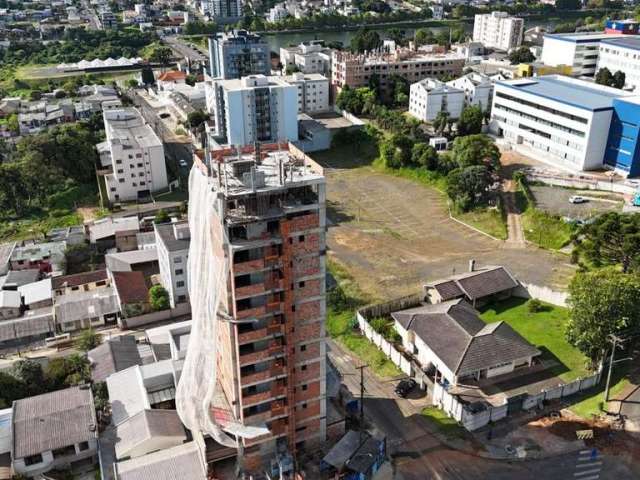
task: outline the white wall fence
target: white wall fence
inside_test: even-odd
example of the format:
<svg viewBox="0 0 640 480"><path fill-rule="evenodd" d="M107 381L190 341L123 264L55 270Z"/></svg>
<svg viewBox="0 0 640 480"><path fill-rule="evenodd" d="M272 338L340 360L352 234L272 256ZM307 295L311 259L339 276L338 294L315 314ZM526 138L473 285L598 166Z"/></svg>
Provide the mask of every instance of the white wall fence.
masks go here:
<svg viewBox="0 0 640 480"><path fill-rule="evenodd" d="M341 110L338 106L334 106L334 111L339 114L344 118L352 123L354 127L361 127L365 125L365 122L358 117L349 112L345 110Z"/></svg>
<svg viewBox="0 0 640 480"><path fill-rule="evenodd" d="M432 396L432 402L450 416L459 422L468 430L473 431L493 422L506 417L510 414L522 410L526 411L541 405L544 401L563 398L594 387L600 382L602 374L602 367L598 372L586 378L577 379L572 382L533 394L526 394L522 396L512 397L519 404L510 407L508 398L502 406L488 406L485 410L477 412L470 411L465 403L460 401L456 395L450 393L439 383L434 385Z"/></svg>
<svg viewBox="0 0 640 480"><path fill-rule="evenodd" d="M607 181L599 180L593 177L565 175L559 175L545 174L537 172L528 172L526 176L529 181L536 181L555 186L575 188L587 190L594 190L607 191L625 194L634 194L637 189L637 187L619 182Z"/></svg>
<svg viewBox="0 0 640 480"><path fill-rule="evenodd" d="M549 287L523 283L521 282L520 286L513 290L513 296L524 298L534 298L550 304L566 308L567 304L568 293L553 290Z"/></svg>
<svg viewBox="0 0 640 480"><path fill-rule="evenodd" d="M372 328L362 315L358 311L357 318L359 327L362 333L373 343L397 366L407 375L412 375L412 370L411 363L394 345L389 342L380 334L376 332Z"/></svg>
<svg viewBox="0 0 640 480"><path fill-rule="evenodd" d="M176 306L175 308L153 312L132 317L126 318L120 318L118 322L121 329L129 329L147 325L158 322L184 316L190 314L191 310L189 301Z"/></svg>

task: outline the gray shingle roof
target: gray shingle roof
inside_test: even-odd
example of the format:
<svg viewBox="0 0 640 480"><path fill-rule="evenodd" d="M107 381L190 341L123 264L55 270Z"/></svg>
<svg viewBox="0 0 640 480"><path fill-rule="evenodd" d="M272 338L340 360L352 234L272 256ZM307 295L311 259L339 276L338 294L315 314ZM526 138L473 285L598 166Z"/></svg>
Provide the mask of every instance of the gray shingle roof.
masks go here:
<svg viewBox="0 0 640 480"><path fill-rule="evenodd" d="M108 376L116 372L123 370L132 366L142 364L135 337L132 335L123 335L108 340L94 349L88 352L88 356L92 364L92 377L95 382L105 381Z"/></svg>
<svg viewBox="0 0 640 480"><path fill-rule="evenodd" d="M192 480L205 480L206 473L202 458L203 456L195 442L191 442L156 452L115 464L116 480L173 480L177 479Z"/></svg>
<svg viewBox="0 0 640 480"><path fill-rule="evenodd" d="M473 300L484 297L517 287L518 283L512 275L503 266L493 266L480 269L474 271L452 276L444 279L428 283L424 286L435 288L438 292L444 301L459 297L464 294L471 300Z"/></svg>
<svg viewBox="0 0 640 480"><path fill-rule="evenodd" d="M55 449L60 448L89 440L97 436L95 413L92 394L89 387L76 386L66 389L15 401L13 405L13 430L14 434L13 453L13 458L22 458Z"/></svg>
<svg viewBox="0 0 640 480"><path fill-rule="evenodd" d="M435 304L427 304L417 307L392 313L392 317L407 330L412 330L455 375L463 375L503 363L540 354L540 351L531 345L507 324L503 322L487 324L480 319L477 311L462 299L458 299Z"/></svg>
<svg viewBox="0 0 640 480"><path fill-rule="evenodd" d="M13 285L19 287L31 283L38 281L40 277L40 271L37 269L27 269L23 270L12 270L8 272L4 282L4 286Z"/></svg>
<svg viewBox="0 0 640 480"><path fill-rule="evenodd" d="M117 427L117 436L119 440L116 444L116 456L119 460L130 455L133 449L152 439L156 440L156 446L158 441L163 441L165 448L172 446L179 445L185 442L187 438L182 423L175 410L149 409L145 409L127 419Z"/></svg>

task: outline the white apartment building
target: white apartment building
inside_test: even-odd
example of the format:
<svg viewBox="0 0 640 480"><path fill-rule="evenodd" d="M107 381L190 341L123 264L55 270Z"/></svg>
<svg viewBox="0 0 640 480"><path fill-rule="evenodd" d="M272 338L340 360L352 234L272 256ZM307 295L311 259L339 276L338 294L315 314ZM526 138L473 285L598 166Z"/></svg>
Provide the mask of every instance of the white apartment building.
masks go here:
<svg viewBox="0 0 640 480"><path fill-rule="evenodd" d="M435 79L427 78L410 86L409 114L422 121L433 121L441 111L447 112L452 120L459 118L464 106L465 98L465 92Z"/></svg>
<svg viewBox="0 0 640 480"><path fill-rule="evenodd" d="M101 166L98 170L98 174L104 176L107 196L110 203L135 200L147 197L153 192L167 188L168 184L163 145L161 141L150 126L146 124L140 113L134 107L124 109L105 110L103 114L106 136L106 141L97 145Z"/></svg>
<svg viewBox="0 0 640 480"><path fill-rule="evenodd" d="M277 22L286 18L290 15L284 3L278 3L271 8L268 13L267 17L270 22Z"/></svg>
<svg viewBox="0 0 640 480"><path fill-rule="evenodd" d="M169 294L171 307L175 308L177 304L188 301L188 289L187 278L188 256L190 241L190 232L188 222L171 222L173 223L159 224L154 225L161 281L162 284Z"/></svg>
<svg viewBox="0 0 640 480"><path fill-rule="evenodd" d="M324 41L312 41L293 46L280 48L280 60L285 70L289 67L295 67L301 72L307 74L319 73L326 75L330 75L331 63L331 49L324 46Z"/></svg>
<svg viewBox="0 0 640 480"><path fill-rule="evenodd" d="M582 33L554 34L544 34L543 47L541 61L546 65L555 67L564 65L572 67L572 75L577 76L591 76L595 74L599 55L601 41L615 39L623 35L587 32Z"/></svg>
<svg viewBox="0 0 640 480"><path fill-rule="evenodd" d="M464 91L465 99L465 104L470 105L478 106L484 111L488 110L491 106L493 87L493 83L489 77L481 73L473 72L446 83L449 86Z"/></svg>
<svg viewBox="0 0 640 480"><path fill-rule="evenodd" d="M297 72L291 75L283 77L288 83L297 87L298 91L298 113L311 113L324 112L329 110L329 78L317 73L311 74L305 74Z"/></svg>
<svg viewBox="0 0 640 480"><path fill-rule="evenodd" d="M626 35L623 37L606 39L600 42L599 51L599 57L596 71L602 68L608 68L613 74L617 71L621 71L625 73L626 86L634 90L635 93L640 92L640 40L639 36L634 36Z"/></svg>
<svg viewBox="0 0 640 480"><path fill-rule="evenodd" d="M524 19L510 16L505 12L499 12L495 11L489 14L479 14L475 15L474 24L473 41L482 43L485 47L508 51L521 45L523 36L524 24Z"/></svg>
<svg viewBox="0 0 640 480"><path fill-rule="evenodd" d="M625 95L623 91L568 77L552 75L547 76L496 82L494 93L490 127L495 134L502 136L517 149L540 160L562 169L574 172L602 168L613 112L614 100Z"/></svg>
<svg viewBox="0 0 640 480"><path fill-rule="evenodd" d="M297 115L298 111L298 88L288 83L281 77L269 77L262 75L250 75L241 79L215 80L207 84L207 107L214 119L214 133L217 138L230 145L248 145L257 142L298 141Z"/></svg>

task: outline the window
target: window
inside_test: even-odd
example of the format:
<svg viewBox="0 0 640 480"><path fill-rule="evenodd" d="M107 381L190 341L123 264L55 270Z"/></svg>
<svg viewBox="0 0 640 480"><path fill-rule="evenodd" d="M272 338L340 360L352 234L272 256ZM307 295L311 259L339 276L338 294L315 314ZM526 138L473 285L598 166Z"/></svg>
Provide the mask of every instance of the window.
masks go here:
<svg viewBox="0 0 640 480"><path fill-rule="evenodd" d="M174 263L182 263L182 257L175 257L174 259Z"/></svg>
<svg viewBox="0 0 640 480"><path fill-rule="evenodd" d="M304 288L305 286L305 281L301 281L300 283L299 281L299 288Z"/></svg>
<svg viewBox="0 0 640 480"><path fill-rule="evenodd" d="M124 183L124 179L120 178L119 181L119 183Z"/></svg>
<svg viewBox="0 0 640 480"><path fill-rule="evenodd" d="M300 242L304 242L305 240L305 235L301 235L298 237L298 241Z"/></svg>
<svg viewBox="0 0 640 480"><path fill-rule="evenodd" d="M300 351L303 352L301 351L306 351L307 346L306 345L302 345L301 347L300 345Z"/></svg>
<svg viewBox="0 0 640 480"><path fill-rule="evenodd" d="M37 464L42 463L43 459L41 454L35 454L37 455L32 455L24 458L24 462L26 466L36 465Z"/></svg>
<svg viewBox="0 0 640 480"><path fill-rule="evenodd" d="M106 281L102 280L96 282L96 286L102 286L106 285Z"/></svg>
<svg viewBox="0 0 640 480"><path fill-rule="evenodd" d="M182 275L183 273L183 269L176 269L175 272L176 275Z"/></svg>
<svg viewBox="0 0 640 480"><path fill-rule="evenodd" d="M307 365L302 365L301 367L301 371L306 371L307 369Z"/></svg>
<svg viewBox="0 0 640 480"><path fill-rule="evenodd" d="M143 166L143 163L137 163L137 167L140 168L144 167Z"/></svg>
<svg viewBox="0 0 640 480"><path fill-rule="evenodd" d="M176 281L176 286L179 287L184 287L184 281L178 281L177 283Z"/></svg>
<svg viewBox="0 0 640 480"><path fill-rule="evenodd" d="M302 385L302 391L306 391L308 389L308 385Z"/></svg>
<svg viewBox="0 0 640 480"><path fill-rule="evenodd" d="M110 190L111 192L115 192L116 190L116 188L115 187L111 187Z"/></svg>
<svg viewBox="0 0 640 480"><path fill-rule="evenodd" d="M122 160L120 159L116 159L116 164L122 164Z"/></svg>
<svg viewBox="0 0 640 480"><path fill-rule="evenodd" d="M89 443L85 441L86 442L80 442L78 445L78 447L79 451L85 451L89 449Z"/></svg>

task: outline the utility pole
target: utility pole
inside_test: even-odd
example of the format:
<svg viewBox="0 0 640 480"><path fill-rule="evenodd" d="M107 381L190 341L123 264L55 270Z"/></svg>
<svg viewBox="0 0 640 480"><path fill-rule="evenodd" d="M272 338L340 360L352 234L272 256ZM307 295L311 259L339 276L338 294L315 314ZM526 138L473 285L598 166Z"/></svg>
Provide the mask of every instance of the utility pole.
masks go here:
<svg viewBox="0 0 640 480"><path fill-rule="evenodd" d="M364 430L364 411L363 404L365 387L364 386L364 378L363 374L364 370L368 365L365 364L355 368L360 369L360 421L359 419L360 427L360 433L361 437Z"/></svg>
<svg viewBox="0 0 640 480"><path fill-rule="evenodd" d="M609 398L610 381L612 373L612 369L614 362L615 351L618 345L618 343L622 343L623 340L619 337L611 333L608 337L611 342L612 342L612 346L609 364L609 368L607 376L606 385L604 395L604 403L608 402Z"/></svg>

